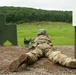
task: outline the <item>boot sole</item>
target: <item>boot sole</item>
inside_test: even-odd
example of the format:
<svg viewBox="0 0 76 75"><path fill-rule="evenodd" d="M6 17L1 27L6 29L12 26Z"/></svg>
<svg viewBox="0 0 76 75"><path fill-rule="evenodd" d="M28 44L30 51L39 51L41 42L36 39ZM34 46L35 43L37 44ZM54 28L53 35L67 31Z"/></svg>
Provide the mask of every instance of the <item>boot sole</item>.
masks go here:
<svg viewBox="0 0 76 75"><path fill-rule="evenodd" d="M76 68L76 60L67 60L65 64L67 67L72 68Z"/></svg>
<svg viewBox="0 0 76 75"><path fill-rule="evenodd" d="M16 60L11 63L9 67L10 71L13 72L17 70L23 63L24 62L27 60L27 56L26 55L22 55L19 57L20 58Z"/></svg>
<svg viewBox="0 0 76 75"><path fill-rule="evenodd" d="M69 67L72 68L76 68L76 61L72 61L69 63Z"/></svg>

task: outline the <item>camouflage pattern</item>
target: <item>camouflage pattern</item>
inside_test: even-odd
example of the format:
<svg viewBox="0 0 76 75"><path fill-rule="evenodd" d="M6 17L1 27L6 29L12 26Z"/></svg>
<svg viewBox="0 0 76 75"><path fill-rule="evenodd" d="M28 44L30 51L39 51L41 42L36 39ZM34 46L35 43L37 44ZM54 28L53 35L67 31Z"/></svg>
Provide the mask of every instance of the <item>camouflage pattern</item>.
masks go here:
<svg viewBox="0 0 76 75"><path fill-rule="evenodd" d="M63 54L59 51L56 51L54 48L50 39L47 35L45 30L44 29L40 29L38 33L37 34L36 38L33 40L33 44L31 49L33 49L29 52L24 54L26 55L23 54L22 56L19 57L21 58L19 58L13 62L11 63L10 67L9 67L11 71L16 71L19 66L21 66L21 64L26 63L26 64L30 64L36 62L39 58L43 56L48 58L50 60L54 62L54 63L58 63L62 65L63 66L69 67L72 68L76 68L76 59L74 59L70 58Z"/></svg>

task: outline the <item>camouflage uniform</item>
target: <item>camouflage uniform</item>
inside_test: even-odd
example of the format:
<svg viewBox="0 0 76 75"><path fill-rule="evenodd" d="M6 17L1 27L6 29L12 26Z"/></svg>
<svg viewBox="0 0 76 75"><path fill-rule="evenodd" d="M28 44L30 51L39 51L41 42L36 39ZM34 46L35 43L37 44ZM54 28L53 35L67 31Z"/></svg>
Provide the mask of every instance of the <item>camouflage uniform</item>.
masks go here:
<svg viewBox="0 0 76 75"><path fill-rule="evenodd" d="M74 59L70 58L63 54L59 51L56 51L54 48L50 39L46 33L47 32L43 29L40 29L38 33L37 32L37 37L35 38L33 42L35 43L33 44L31 49L33 49L31 51L20 56L18 59L11 63L10 67L9 67L11 71L16 71L18 67L19 68L23 63L30 64L36 62L39 58L43 56L47 57L47 58L55 63L58 63L64 66L72 68L76 68L76 59Z"/></svg>

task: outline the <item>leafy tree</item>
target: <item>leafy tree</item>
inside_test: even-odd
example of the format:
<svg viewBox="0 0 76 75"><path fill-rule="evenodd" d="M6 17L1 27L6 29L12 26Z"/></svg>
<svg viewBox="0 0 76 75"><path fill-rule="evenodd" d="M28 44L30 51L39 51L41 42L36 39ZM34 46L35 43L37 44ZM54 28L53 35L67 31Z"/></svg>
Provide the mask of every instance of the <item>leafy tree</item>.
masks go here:
<svg viewBox="0 0 76 75"><path fill-rule="evenodd" d="M72 11L59 11L45 10L31 8L21 7L11 7L13 6L9 7L3 6L5 7L0 7L0 13L2 13L6 14L6 20L7 22L18 23L28 22L39 21L47 21L60 22L67 22L71 23L72 21Z"/></svg>

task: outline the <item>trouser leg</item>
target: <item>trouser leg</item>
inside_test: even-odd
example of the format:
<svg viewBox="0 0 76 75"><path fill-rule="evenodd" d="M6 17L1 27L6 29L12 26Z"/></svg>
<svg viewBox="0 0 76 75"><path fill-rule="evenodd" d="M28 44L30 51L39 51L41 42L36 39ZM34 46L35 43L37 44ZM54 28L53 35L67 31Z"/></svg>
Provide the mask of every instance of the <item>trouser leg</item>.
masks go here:
<svg viewBox="0 0 76 75"><path fill-rule="evenodd" d="M49 59L55 63L58 63L62 65L63 66L69 67L72 68L76 68L76 59L74 59L70 58L63 54L59 51L55 51L51 52L48 56Z"/></svg>
<svg viewBox="0 0 76 75"><path fill-rule="evenodd" d="M42 56L43 56L43 54L42 50L41 50L37 48L36 49L27 53L26 52L27 58L27 64L30 64L36 62L38 59L39 58Z"/></svg>

